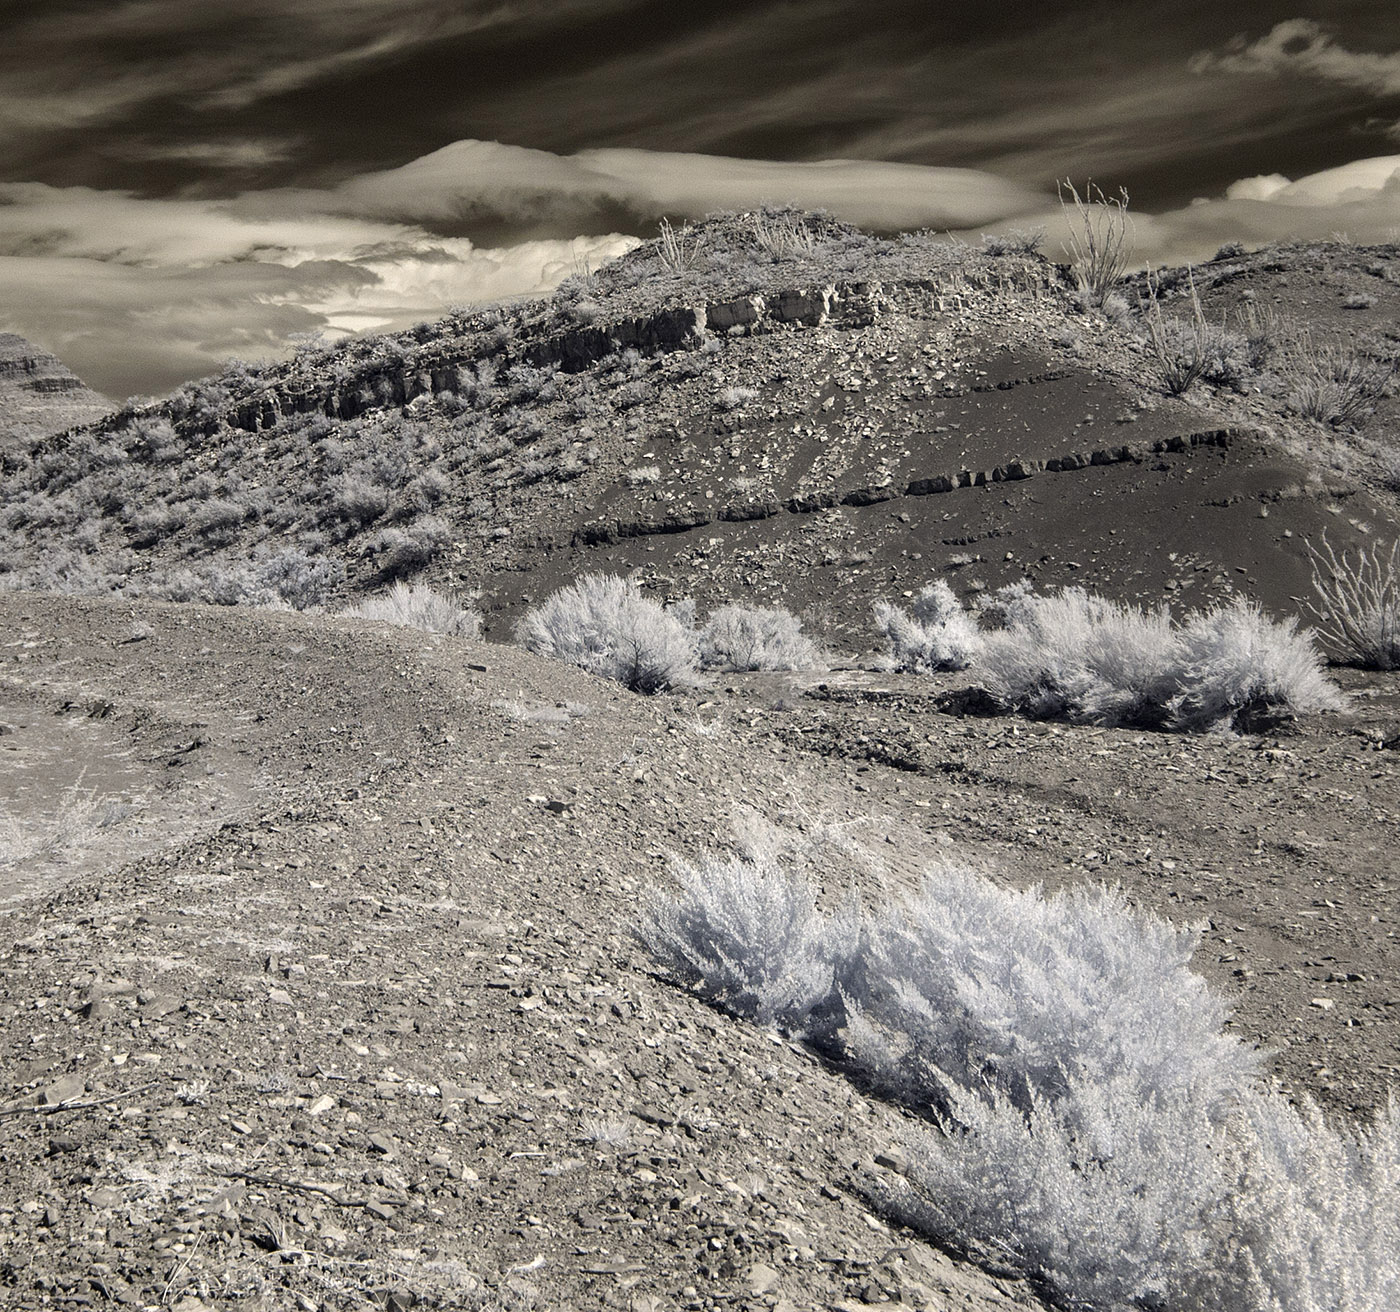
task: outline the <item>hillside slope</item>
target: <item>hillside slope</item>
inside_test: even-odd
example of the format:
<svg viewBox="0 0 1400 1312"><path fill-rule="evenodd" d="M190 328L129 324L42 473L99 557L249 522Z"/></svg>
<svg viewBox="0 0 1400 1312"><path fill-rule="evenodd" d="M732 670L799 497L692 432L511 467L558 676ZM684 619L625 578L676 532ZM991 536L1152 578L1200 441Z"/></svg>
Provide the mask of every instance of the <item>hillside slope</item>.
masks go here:
<svg viewBox="0 0 1400 1312"><path fill-rule="evenodd" d="M964 594L1026 577L1044 586L1081 583L1123 598L1204 603L1240 589L1276 611L1294 610L1310 584L1306 543L1326 535L1337 548L1396 535L1394 362L1398 256L1393 248L1290 248L1222 257L1193 276L1221 355L1184 395L1172 395L1150 337L1151 303L1139 281L1103 308L1087 307L1062 269L1033 254L984 251L918 236L885 242L815 216L787 217L795 242L779 250L741 215L702 224L678 257L655 242L539 301L456 315L395 337L357 339L260 369L239 368L39 449L6 480L4 570L23 585L229 601L277 592L296 605L418 573L448 588L480 592L492 634L502 635L527 602L585 570L634 570L659 593L714 602L742 595L807 611L844 644L862 645L871 603L948 574ZM1372 392L1363 413L1309 419L1300 350L1334 346ZM1160 312L1173 343L1189 330L1191 279L1181 270L1159 280Z"/></svg>
<svg viewBox="0 0 1400 1312"><path fill-rule="evenodd" d="M719 849L740 805L809 831L833 825L875 851L896 888L940 858L992 863L1011 882L1122 881L1133 899L1177 919L1210 922L1197 965L1236 1009L1238 1032L1264 1042L1287 1085L1354 1116L1381 1105L1400 1064L1393 860L1400 688L1394 675L1353 677L1353 713L1310 718L1285 742L1067 728L937 714L927 681L886 677L725 676L687 695L648 700L513 649L322 617L0 593L0 760L0 798L24 834L52 828L55 795L102 803L62 839L0 871L5 921L0 1034L8 1094L0 1114L4 1302L16 1309L103 1302L184 1307L392 1307L853 1308L887 1300L974 1312L1040 1306L1025 1286L960 1264L871 1212L864 1187L897 1164L902 1113L862 1093L800 1048L730 1019L664 982L631 935L645 890L666 881L667 855Z"/></svg>

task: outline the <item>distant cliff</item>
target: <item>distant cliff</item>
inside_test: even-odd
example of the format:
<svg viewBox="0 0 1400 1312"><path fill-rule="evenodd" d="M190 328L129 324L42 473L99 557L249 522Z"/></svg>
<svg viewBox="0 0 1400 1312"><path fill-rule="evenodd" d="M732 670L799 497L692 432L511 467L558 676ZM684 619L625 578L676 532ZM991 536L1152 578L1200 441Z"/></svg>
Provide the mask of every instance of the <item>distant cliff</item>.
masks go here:
<svg viewBox="0 0 1400 1312"><path fill-rule="evenodd" d="M15 334L0 332L0 443L18 439L43 437L77 425L94 421L115 408L107 398L89 388L56 357Z"/></svg>

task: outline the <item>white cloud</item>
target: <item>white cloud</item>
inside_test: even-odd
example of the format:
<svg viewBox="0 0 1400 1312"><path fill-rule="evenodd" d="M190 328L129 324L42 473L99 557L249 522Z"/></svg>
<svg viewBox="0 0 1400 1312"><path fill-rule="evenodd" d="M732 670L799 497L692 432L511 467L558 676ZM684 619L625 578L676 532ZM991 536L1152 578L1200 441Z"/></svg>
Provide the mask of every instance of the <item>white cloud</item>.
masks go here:
<svg viewBox="0 0 1400 1312"><path fill-rule="evenodd" d="M629 149L587 150L568 157L500 143L468 140L454 143L400 168L355 178L329 194L289 193L286 199L331 210L432 223L459 220L485 213L516 221L583 216L608 204L621 205L643 218L699 216L719 210L751 208L770 201L824 209L858 224L888 228L963 227L1005 219L1034 208L1041 200L1035 192L992 174L975 170L850 160L791 163Z"/></svg>
<svg viewBox="0 0 1400 1312"><path fill-rule="evenodd" d="M1278 192L1291 185L1289 179L1281 174L1275 173L1238 180L1226 188L1226 199L1237 200L1268 200Z"/></svg>
<svg viewBox="0 0 1400 1312"><path fill-rule="evenodd" d="M253 214L238 201L147 200L121 194L23 184L0 187L0 327L20 333L55 351L91 384L118 397L167 389L188 378L212 372L229 356L264 358L285 353L289 334L322 329L399 328L442 315L450 306L546 292L577 267L597 267L636 245L636 239L615 234L484 249L463 238L439 238L418 226L328 214Z"/></svg>
<svg viewBox="0 0 1400 1312"><path fill-rule="evenodd" d="M1224 52L1201 52L1190 61L1192 70L1199 73L1215 72L1293 77L1307 77L1369 91L1382 96L1400 96L1400 53L1357 52L1337 44L1322 25L1309 18L1296 18L1277 23L1267 35L1249 44L1239 37Z"/></svg>

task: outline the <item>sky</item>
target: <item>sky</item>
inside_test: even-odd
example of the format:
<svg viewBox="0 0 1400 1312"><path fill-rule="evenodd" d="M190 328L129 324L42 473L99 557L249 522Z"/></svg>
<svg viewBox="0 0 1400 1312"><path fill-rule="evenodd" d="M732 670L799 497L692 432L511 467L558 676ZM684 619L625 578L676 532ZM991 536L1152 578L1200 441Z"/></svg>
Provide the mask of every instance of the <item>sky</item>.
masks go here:
<svg viewBox="0 0 1400 1312"><path fill-rule="evenodd" d="M1391 0L1201 2L1005 0L989 5L920 0L242 0L0 0L0 330L23 333L115 398L159 394L232 358L273 359L310 334L404 327L463 305L542 291L655 235L659 221L777 202L822 209L879 231L928 228L966 234L1045 225L1052 256L1064 236L1056 179L1129 191L1140 263L1207 259L1221 244L1346 235L1364 243L1400 239L1400 5Z"/></svg>

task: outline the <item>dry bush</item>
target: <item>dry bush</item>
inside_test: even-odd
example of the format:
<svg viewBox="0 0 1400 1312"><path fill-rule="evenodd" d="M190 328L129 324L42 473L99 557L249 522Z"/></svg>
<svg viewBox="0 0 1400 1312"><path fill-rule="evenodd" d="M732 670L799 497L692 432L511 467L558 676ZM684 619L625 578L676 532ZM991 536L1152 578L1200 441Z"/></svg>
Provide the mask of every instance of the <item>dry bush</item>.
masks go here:
<svg viewBox="0 0 1400 1312"><path fill-rule="evenodd" d="M981 636L974 618L966 612L945 580L939 579L919 592L908 612L884 602L875 604L875 623L886 643L890 661L896 670L920 673L964 669L974 661L981 644Z"/></svg>
<svg viewBox="0 0 1400 1312"><path fill-rule="evenodd" d="M743 671L814 671L829 668L819 645L801 631L801 620L784 609L725 606L712 613L699 633L699 655L701 668Z"/></svg>
<svg viewBox="0 0 1400 1312"><path fill-rule="evenodd" d="M636 583L615 576L589 575L555 593L525 614L515 629L517 640L532 652L566 661L647 695L694 683L697 656L695 635L687 626L660 605L642 597Z"/></svg>
<svg viewBox="0 0 1400 1312"><path fill-rule="evenodd" d="M475 639L480 633L481 617L477 612L423 584L409 584L401 580L384 592L342 612L346 616L414 628L425 631Z"/></svg>
<svg viewBox="0 0 1400 1312"><path fill-rule="evenodd" d="M1400 668L1400 540L1386 554L1379 545L1369 552L1364 546L1338 555L1324 535L1321 552L1309 542L1313 584L1318 600L1307 605L1318 621L1318 632L1339 660L1371 669L1390 670Z"/></svg>
<svg viewBox="0 0 1400 1312"><path fill-rule="evenodd" d="M1134 227L1128 212L1129 194L1121 188L1117 197L1107 199L1099 187L1089 181L1082 198L1070 179L1056 184L1068 228L1068 243L1064 248L1070 259L1071 271L1081 292L1089 303L1099 306L1121 280L1131 261L1134 243Z"/></svg>
<svg viewBox="0 0 1400 1312"><path fill-rule="evenodd" d="M1018 588L1002 593L1003 628L985 635L975 666L990 692L1009 707L1034 718L1065 718L1075 722L1195 731L1248 730L1273 719L1341 706L1340 696L1322 674L1320 658L1305 633L1298 633L1294 619L1274 623L1257 606L1242 599L1191 616L1177 627L1164 607L1150 612L1070 588L1046 597Z"/></svg>
<svg viewBox="0 0 1400 1312"><path fill-rule="evenodd" d="M1396 360L1378 361L1357 344L1336 339L1316 340L1308 331L1298 331L1281 356L1279 368L1289 406L1301 416L1333 426L1360 427L1370 416L1387 392L1399 366Z"/></svg>
<svg viewBox="0 0 1400 1312"><path fill-rule="evenodd" d="M1307 1102L1297 1109L1258 1076L1259 1054L1225 1032L1226 1007L1188 964L1201 935L1130 906L1119 890L1078 888L1058 895L1006 890L967 870L932 871L918 895L903 904L867 910L851 899L833 915L817 904L817 856L799 840L694 864L677 862L678 892L654 895L639 932L677 979L735 1014L798 1034L862 1083L914 1113L905 1136L907 1172L863 1181L867 1194L887 1215L946 1245L1033 1277L1057 1305L1095 1312L1177 1308L1209 1312L1381 1312L1400 1298L1400 1105L1394 1104L1369 1127L1330 1124Z"/></svg>

